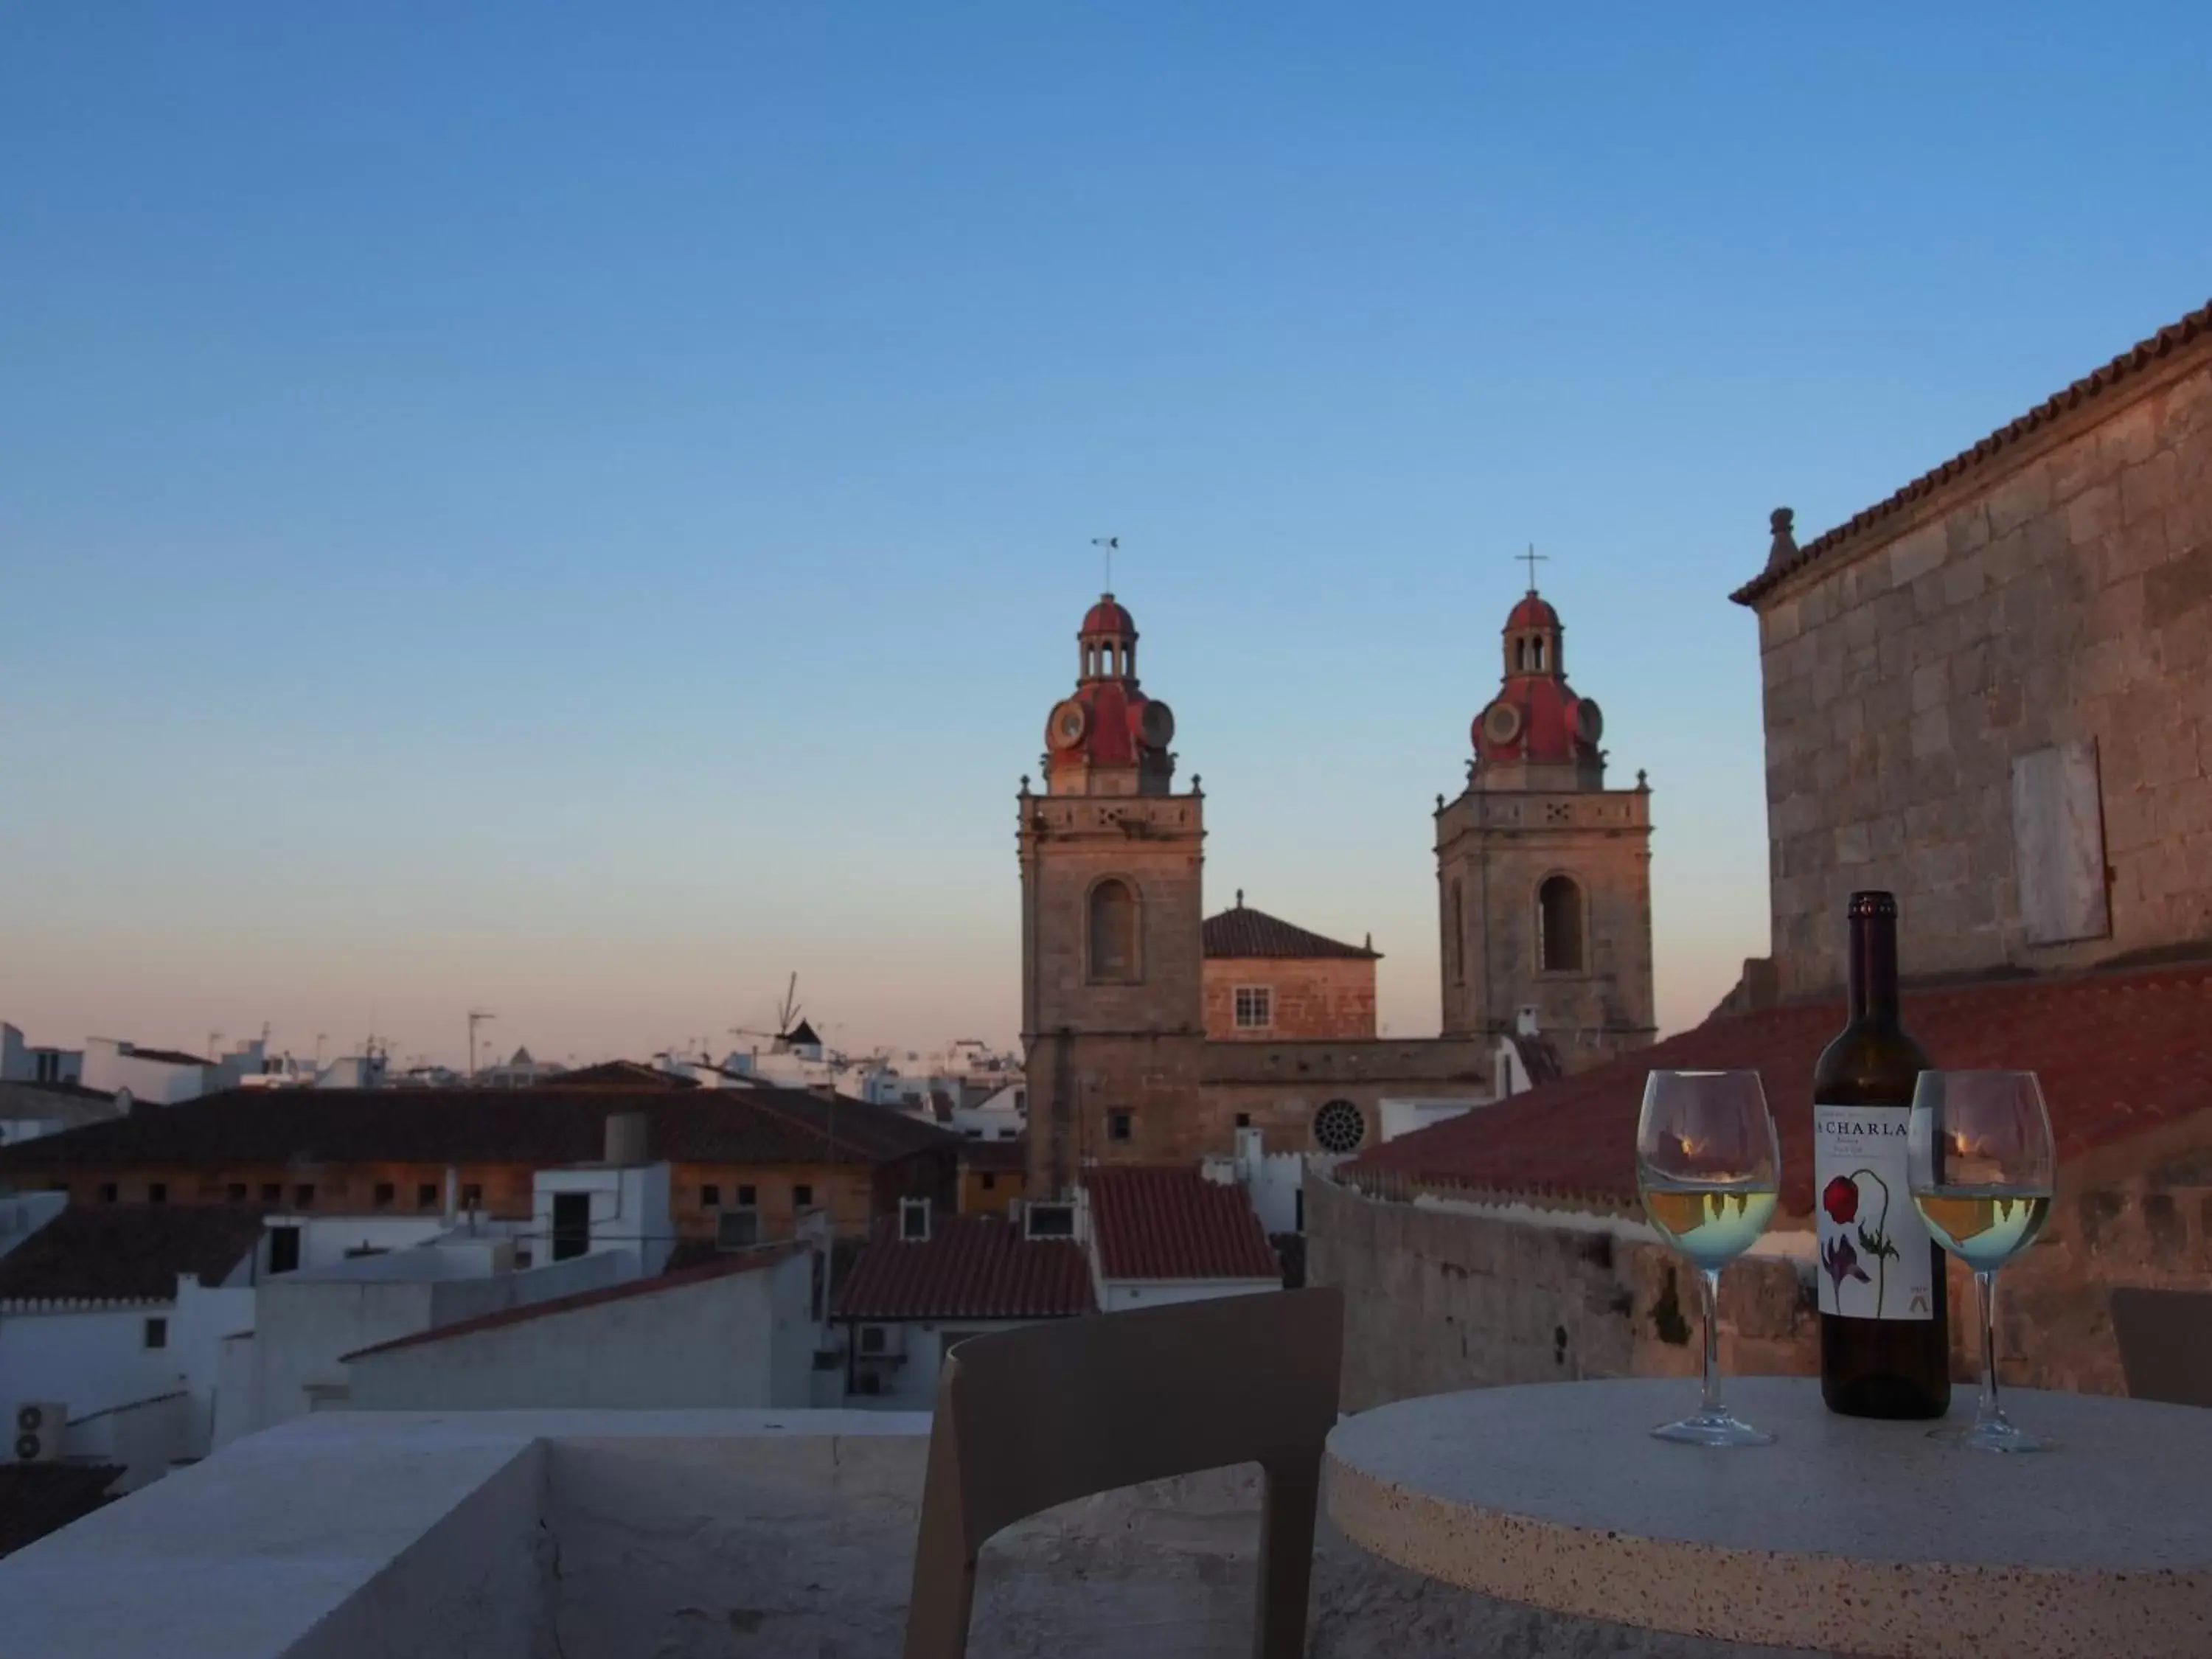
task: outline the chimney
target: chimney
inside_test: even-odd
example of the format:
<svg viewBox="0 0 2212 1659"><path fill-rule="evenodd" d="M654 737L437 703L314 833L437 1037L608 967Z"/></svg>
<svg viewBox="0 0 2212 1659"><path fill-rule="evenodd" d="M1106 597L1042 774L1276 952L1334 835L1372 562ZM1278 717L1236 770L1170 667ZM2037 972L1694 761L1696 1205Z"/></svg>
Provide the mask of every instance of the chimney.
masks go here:
<svg viewBox="0 0 2212 1659"><path fill-rule="evenodd" d="M647 1118L644 1113L632 1112L611 1115L605 1121L605 1162L611 1165L627 1167L647 1164Z"/></svg>

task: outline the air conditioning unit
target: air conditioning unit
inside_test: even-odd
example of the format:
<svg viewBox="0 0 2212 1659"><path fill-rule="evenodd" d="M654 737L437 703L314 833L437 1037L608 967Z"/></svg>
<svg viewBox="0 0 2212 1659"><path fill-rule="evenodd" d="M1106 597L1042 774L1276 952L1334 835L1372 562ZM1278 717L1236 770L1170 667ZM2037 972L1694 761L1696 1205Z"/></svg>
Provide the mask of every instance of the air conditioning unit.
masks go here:
<svg viewBox="0 0 2212 1659"><path fill-rule="evenodd" d="M67 1413L64 1404L33 1402L20 1405L15 1411L15 1461L21 1462L54 1462L61 1460Z"/></svg>

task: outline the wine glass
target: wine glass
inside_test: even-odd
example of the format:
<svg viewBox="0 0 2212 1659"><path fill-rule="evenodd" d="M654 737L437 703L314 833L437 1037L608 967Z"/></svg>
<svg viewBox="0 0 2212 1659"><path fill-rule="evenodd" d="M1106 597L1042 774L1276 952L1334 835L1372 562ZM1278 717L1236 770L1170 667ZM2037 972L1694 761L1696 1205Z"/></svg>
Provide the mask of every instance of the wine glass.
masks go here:
<svg viewBox="0 0 2212 1659"><path fill-rule="evenodd" d="M1935 1239L1972 1268L1979 1290L1984 1373L1975 1419L1967 1428L1939 1430L1932 1437L1963 1447L2002 1452L2046 1450L2051 1443L2013 1426L2001 1408L1995 1350L1993 1308L1995 1274L2006 1261L2033 1243L2047 1219L2055 1186L2056 1152L2042 1091L2033 1073L2006 1071L1925 1072L1918 1075L1906 1140L1908 1182L1914 1201Z"/></svg>
<svg viewBox="0 0 2212 1659"><path fill-rule="evenodd" d="M1648 1078L1638 1130L1636 1172L1644 1213L1652 1225L1697 1267L1705 1287L1705 1347L1701 1404L1695 1414L1651 1431L1660 1439L1719 1447L1771 1444L1775 1436L1741 1421L1720 1401L1717 1376L1718 1279L1721 1267L1748 1249L1764 1232L1777 1202L1780 1165L1776 1133L1758 1073L1748 1071L1704 1072L1654 1071Z"/></svg>

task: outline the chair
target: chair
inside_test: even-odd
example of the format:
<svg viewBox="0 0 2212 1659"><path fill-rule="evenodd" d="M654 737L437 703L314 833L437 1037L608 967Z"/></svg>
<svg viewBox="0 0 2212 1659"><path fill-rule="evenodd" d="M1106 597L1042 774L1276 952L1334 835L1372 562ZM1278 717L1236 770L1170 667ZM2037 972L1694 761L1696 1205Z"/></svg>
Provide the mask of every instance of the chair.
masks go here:
<svg viewBox="0 0 2212 1659"><path fill-rule="evenodd" d="M965 1652L979 1550L1006 1526L1067 1501L1158 1479L1256 1461L1265 1481L1254 1652L1261 1659L1296 1659L1304 1652L1322 1450L1337 1414L1343 1323L1341 1291L1333 1287L1258 1293L1043 1324L969 1339L952 1348L940 1370L903 1652L908 1659L957 1659Z"/></svg>
<svg viewBox="0 0 2212 1659"><path fill-rule="evenodd" d="M2111 1297L2113 1324L2129 1394L2134 1398L2198 1407L2212 1407L2212 1293L2127 1287L2114 1289Z"/></svg>

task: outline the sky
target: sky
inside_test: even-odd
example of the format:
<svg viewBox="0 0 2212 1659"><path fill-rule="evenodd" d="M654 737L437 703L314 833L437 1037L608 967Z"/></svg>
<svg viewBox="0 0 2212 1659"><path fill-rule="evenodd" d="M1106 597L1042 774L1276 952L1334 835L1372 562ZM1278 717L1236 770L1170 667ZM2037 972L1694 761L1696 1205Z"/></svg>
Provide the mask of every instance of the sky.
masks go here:
<svg viewBox="0 0 2212 1659"><path fill-rule="evenodd" d="M1694 1024L1766 947L1765 819L1754 621L1726 596L1763 562L1769 509L1788 503L1808 539L2212 295L2204 87L2212 8L1047 4L420 4L0 6L0 1014L44 1042L102 1035L199 1048L211 1032L460 1060L471 1006L494 1012L485 1046L591 1060L764 1025L793 972L806 1012L848 1048L1014 1041L1018 1021L1014 793L1076 671L1074 627L1102 583L1091 537L1121 538L1114 586L1139 621L1144 688L1175 708L1182 765L1207 792L1207 891L1381 950L1381 1018L1392 1036L1437 1029L1434 796L1456 793L1529 543L1564 620L1572 683L1604 706L1614 783L1650 774L1660 1019Z"/></svg>

